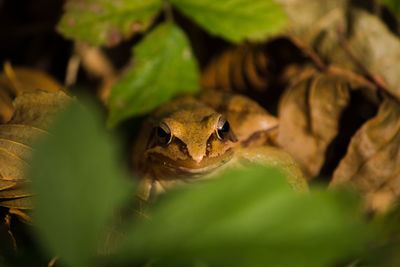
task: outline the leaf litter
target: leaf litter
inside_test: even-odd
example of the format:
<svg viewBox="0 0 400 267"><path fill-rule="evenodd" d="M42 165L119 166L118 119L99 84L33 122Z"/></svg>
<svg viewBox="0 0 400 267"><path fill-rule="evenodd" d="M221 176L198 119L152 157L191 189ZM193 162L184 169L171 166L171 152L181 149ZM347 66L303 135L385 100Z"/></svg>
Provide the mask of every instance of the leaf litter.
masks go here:
<svg viewBox="0 0 400 267"><path fill-rule="evenodd" d="M0 75L0 81L8 87L0 87L5 97L0 100L6 101L10 101L12 105L12 115L7 118L6 123L0 124L0 206L17 209L29 209L32 207L31 202L30 178L26 176L26 171L29 166L32 150L30 147L35 140L40 137L48 134L46 130L55 114L64 106L68 103L70 97L60 90L61 85L48 75L41 72L25 68L18 68L14 69L8 66L8 70L4 74Z"/></svg>
<svg viewBox="0 0 400 267"><path fill-rule="evenodd" d="M387 204L396 200L400 193L398 160L399 156L399 121L398 58L399 48L398 37L375 13L350 6L350 1L279 0L285 7L291 23L282 38L293 44L301 52L300 61L294 60L285 61L281 70L270 56L266 56L263 44L246 44L233 49L222 55L223 60L214 60L209 69L209 78L202 80L208 87L226 90L235 90L251 94L263 95L275 100L280 99L279 107L275 111L279 116L280 130L277 143L296 158L310 178L318 176L329 159L328 150L341 133L341 122L353 100L353 92L360 92L380 110L373 118L365 118L360 128L354 130L346 153L334 172L331 187L335 187L350 183L366 195L372 207L380 208L383 202ZM26 189L30 181L23 171L30 162L30 143L38 136L46 134L45 127L66 95L60 91L50 93L34 90L29 93L14 93L21 89L21 78L16 79L9 71L7 78L12 90L4 94L4 80L0 79L0 118L4 124L0 125L0 168L7 161L7 167L0 170L0 205L23 209L29 207L30 195ZM93 36L87 41L113 45L140 30L134 27L126 31L107 26L106 35ZM155 8L144 20L147 28L156 12ZM77 20L69 18L66 22L73 26ZM250 86L254 91L246 92Z"/></svg>
<svg viewBox="0 0 400 267"><path fill-rule="evenodd" d="M312 47L325 62L359 74L364 76L376 85L378 95L369 88L360 89L379 106L378 114L366 122L352 137L345 156L340 162L333 174L331 188L349 182L366 196L369 208L376 209L384 208L400 196L399 187L398 166L400 157L398 153L400 141L397 137L399 118L399 70L400 40L378 16L360 8L351 6L347 1L334 1L336 2L320 1L313 4L319 7L313 12L309 12L308 27L302 27L297 24L293 24L292 33ZM310 150L315 150L318 139L314 138L308 146L303 147L303 156L299 150L295 156L305 162L305 166L312 165L323 157L310 158ZM295 4L288 6L293 18L300 16L301 12L294 12L299 6ZM325 114L319 124L325 124L336 112ZM328 105L335 100L319 98L320 106ZM320 155L326 150L326 146L331 140L327 139L327 143L318 145ZM386 205L377 203L383 198L384 191L386 195ZM317 176L318 171L308 167L309 173ZM340 115L336 114L335 123L339 120ZM284 97L280 105L285 104ZM301 4L308 6L303 0Z"/></svg>
<svg viewBox="0 0 400 267"><path fill-rule="evenodd" d="M361 119L352 123L361 127L353 129L351 135L345 132L347 141L340 145L345 152L328 175L332 177L331 188L348 183L362 192L367 200L369 208L378 209L384 204L377 204L385 200L386 206L396 201L400 193L400 180L398 167L400 156L398 152L400 141L397 137L399 99L400 69L400 40L387 21L371 10L346 0L334 1L316 1L280 0L288 15L290 23L282 37L295 45L300 51L298 59L283 61L284 57L277 58L265 47L275 42L277 38L271 39L260 50L260 45L246 44L232 48L213 58L203 72L202 81L203 87L237 91L251 95L258 88L262 88L260 102L274 94L278 94L279 106L276 111L279 116L279 125L278 144L296 159L310 179L325 173L324 169L332 156L330 150L344 130L342 123L345 112L354 101L354 92L360 92L364 100L371 103L368 111L361 108L355 110ZM274 64L284 65L283 71L272 72ZM257 76L251 75L253 68L262 79L262 83L258 83ZM251 64L246 65L244 60L254 54ZM380 110L377 114L373 114L375 107ZM257 59L265 64L257 64Z"/></svg>

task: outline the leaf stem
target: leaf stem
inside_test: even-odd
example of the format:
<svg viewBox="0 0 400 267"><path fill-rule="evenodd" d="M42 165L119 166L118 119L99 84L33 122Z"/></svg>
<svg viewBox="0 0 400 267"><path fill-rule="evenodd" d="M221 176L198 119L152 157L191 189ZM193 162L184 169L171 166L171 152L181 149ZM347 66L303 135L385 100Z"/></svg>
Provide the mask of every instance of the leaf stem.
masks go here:
<svg viewBox="0 0 400 267"><path fill-rule="evenodd" d="M174 20L174 18L171 3L170 5L169 1L164 0L163 5L163 12L164 10L165 17L168 22L173 22Z"/></svg>
<svg viewBox="0 0 400 267"><path fill-rule="evenodd" d="M337 28L337 35L338 33L339 42L341 46L349 57L365 76L370 80L377 85L379 89L387 94L393 98L398 102L400 102L400 100L398 96L391 92L389 88L385 82L381 77L370 72L361 62L353 52L345 37L344 32L343 25L339 25Z"/></svg>

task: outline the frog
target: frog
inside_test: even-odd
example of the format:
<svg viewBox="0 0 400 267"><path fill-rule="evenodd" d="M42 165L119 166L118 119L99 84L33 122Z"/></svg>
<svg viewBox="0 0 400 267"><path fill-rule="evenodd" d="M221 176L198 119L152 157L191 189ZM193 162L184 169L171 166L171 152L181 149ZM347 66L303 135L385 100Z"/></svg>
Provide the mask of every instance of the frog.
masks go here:
<svg viewBox="0 0 400 267"><path fill-rule="evenodd" d="M143 200L148 200L152 195L156 195L180 184L217 176L219 172L227 168L244 166L250 163L259 163L272 166L279 165L288 172L289 184L297 191L307 191L307 183L296 163L289 154L276 147L275 139L279 128L279 121L255 101L244 95L225 91L209 90L204 90L195 95L188 94L182 95L160 106L144 121L133 148L133 166L142 178L140 183L138 197Z"/></svg>

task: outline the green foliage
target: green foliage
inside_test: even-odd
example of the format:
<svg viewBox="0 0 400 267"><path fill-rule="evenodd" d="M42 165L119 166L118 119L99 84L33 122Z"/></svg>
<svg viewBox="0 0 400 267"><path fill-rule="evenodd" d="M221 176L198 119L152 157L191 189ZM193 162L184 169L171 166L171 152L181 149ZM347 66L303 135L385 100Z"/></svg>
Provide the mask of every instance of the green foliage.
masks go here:
<svg viewBox="0 0 400 267"><path fill-rule="evenodd" d="M106 43L113 44L137 31L142 31L146 30L157 13L161 5L162 0L117 0L113 1L103 0L79 0L75 1L68 1L66 8L67 11L59 22L58 28L61 33L70 38L90 43L94 45L101 45Z"/></svg>
<svg viewBox="0 0 400 267"><path fill-rule="evenodd" d="M217 179L203 182L167 195L158 202L151 211L151 222L138 223L133 225L119 259L124 263L141 263L151 259L155 260L155 265L166 266L188 266L196 262L216 266L324 266L331 265L358 255L366 246L371 237L371 233L362 217L358 200L345 193L332 193L325 190L315 190L308 195L295 193L291 190L280 171L259 167L249 170L227 172Z"/></svg>
<svg viewBox="0 0 400 267"><path fill-rule="evenodd" d="M108 122L110 126L113 126L122 120L137 114L142 114L169 100L178 93L185 92L195 92L198 88L198 73L197 64L193 56L188 40L182 31L172 23L163 23L146 36L133 50L135 57L135 65L114 87L111 94L109 102L110 113Z"/></svg>
<svg viewBox="0 0 400 267"><path fill-rule="evenodd" d="M108 122L109 126L114 126L123 120L133 116L142 114L167 101L179 93L195 91L199 87L197 66L185 34L170 21L159 26L145 37L133 50L135 64L119 82L113 88L109 104L110 116ZM67 1L66 12L59 23L58 27L61 33L67 37L97 45L107 44L112 45L135 32L147 30L162 4L162 0L120 0L116 1L94 0ZM165 0L165 8L170 3L209 32L233 42L239 42L245 40L263 40L269 35L278 33L286 25L286 17L282 7L272 0L258 0L254 1L242 0L213 1L208 0Z"/></svg>
<svg viewBox="0 0 400 267"><path fill-rule="evenodd" d="M398 16L400 16L400 2L397 0L382 0L380 1L384 4L390 9Z"/></svg>
<svg viewBox="0 0 400 267"><path fill-rule="evenodd" d="M115 148L113 143L100 127L100 116L89 107L83 108L75 103L57 119L50 130L52 134L47 138L36 145L30 173L33 183L33 189L36 195L34 199L34 219L39 231L40 236L52 256L57 255L70 266L87 266L89 260L97 251L99 241L103 238L102 234L113 216L113 213L134 189L130 184L122 171L123 168L116 163L117 158Z"/></svg>
<svg viewBox="0 0 400 267"><path fill-rule="evenodd" d="M162 0L120 0L116 1L96 0L67 1L66 11L59 24L59 29L65 36L96 45L111 44L135 32L146 30L161 7ZM257 0L253 1L241 0L214 1L210 0L167 0L172 4L211 33L222 37L233 42L238 42L246 39L253 40L263 40L269 35L277 33L282 30L286 23L286 16L282 7L273 0Z"/></svg>
<svg viewBox="0 0 400 267"><path fill-rule="evenodd" d="M222 37L233 42L239 42L246 39L253 40L264 40L268 36L277 33L282 30L286 23L286 17L283 8L273 0L253 0L255 1L241 0L218 1L212 0L170 0L179 10L192 19L205 29L211 33Z"/></svg>
<svg viewBox="0 0 400 267"><path fill-rule="evenodd" d="M314 189L308 194L294 193L286 182L288 178L276 169L258 167L253 169L227 172L217 179L200 182L164 195L150 209L151 221L126 221L130 228L120 249L110 256L112 265L150 264L164 266L209 265L226 266L332 266L357 259L376 236L376 230L384 237L383 228L368 224L363 217L358 200L352 194ZM104 236L116 212L126 202L128 194L135 192L118 165L113 144L99 127L99 116L87 109L74 105L55 122L50 137L37 145L31 172L35 197L34 219L39 231L39 235L51 256L58 255L67 266L87 266L103 245ZM187 39L183 31L170 20L156 26L133 49L134 65L113 88L110 99L108 125L113 126L130 117L147 112L181 92L195 92L198 88L198 69ZM260 40L281 30L287 19L280 6L271 0L230 0L222 1L200 0L169 0L168 2L208 31L233 42L245 40ZM113 42L131 34L139 23L144 31L161 7L161 0L133 1L76 0L68 2L67 11L59 25L60 31L66 36L98 45ZM98 265L110 263L99 261Z"/></svg>
<svg viewBox="0 0 400 267"><path fill-rule="evenodd" d="M295 193L286 181L292 177L285 177L284 172L267 167L256 167L244 170L232 170L215 179L203 181L165 194L150 209L150 221L139 220L125 221L124 225L129 226L123 243L114 244L111 256L112 266L151 263L155 266L186 266L190 264L219 266L324 266L337 264L359 257L375 236L375 231L363 218L358 200L351 194L314 189L309 193ZM50 256L59 255L66 266L89 266L92 259L99 259L99 248L104 248L105 237L116 212L127 200L127 194L134 192L134 188L124 180L125 176L116 162L115 152L112 143L99 127L98 116L89 108L84 109L75 104L57 119L50 131L52 135L38 144L32 163L31 175L35 194L34 203L34 218L41 238ZM96 265L105 266L110 262L101 260ZM115 229L119 236L125 229ZM121 242L118 236L115 241Z"/></svg>

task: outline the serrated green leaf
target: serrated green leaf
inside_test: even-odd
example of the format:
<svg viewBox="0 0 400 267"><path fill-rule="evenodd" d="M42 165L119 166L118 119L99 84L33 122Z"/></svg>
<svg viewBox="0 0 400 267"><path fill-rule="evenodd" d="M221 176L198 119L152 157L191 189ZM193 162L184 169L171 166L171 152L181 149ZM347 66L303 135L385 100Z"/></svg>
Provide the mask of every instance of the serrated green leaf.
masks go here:
<svg viewBox="0 0 400 267"><path fill-rule="evenodd" d="M66 12L61 19L58 25L58 30L67 37L80 41L87 42L94 45L99 45L106 44L113 45L117 43L122 39L127 37L136 32L140 32L147 29L158 12L162 4L162 0L115 0L111 1L105 0L69 0L66 5Z"/></svg>
<svg viewBox="0 0 400 267"><path fill-rule="evenodd" d="M149 34L133 50L135 58L135 65L112 89L109 104L109 108L110 112L108 120L109 126L113 126L123 120L132 116L145 113L151 110L157 106L169 100L178 93L189 92L195 92L199 88L198 79L198 69L196 61L193 55L188 41L184 33L178 27L171 23L165 23L160 25Z"/></svg>
<svg viewBox="0 0 400 267"><path fill-rule="evenodd" d="M134 224L120 255L121 263L142 263L150 260L155 260L154 266L191 266L194 262L214 266L334 266L342 260L347 260L357 256L365 247L372 235L361 214L359 203L355 197L350 194L326 192L326 190L314 190L309 194L301 194L293 192L288 185L283 174L275 169L268 169L259 167L251 170L227 172L217 179L203 182L167 195L158 202L151 211L151 222Z"/></svg>
<svg viewBox="0 0 400 267"><path fill-rule="evenodd" d="M89 107L83 108L75 103L59 116L50 130L51 136L41 141L35 147L35 152L31 163L30 176L33 182L34 198L34 221L37 226L44 245L52 256L58 255L69 266L88 266L88 261L96 252L99 246L98 242L102 239L105 230L112 218L114 213L126 199L133 189L118 163L114 144L100 127L100 114Z"/></svg>
<svg viewBox="0 0 400 267"><path fill-rule="evenodd" d="M212 34L220 36L232 42L239 42L245 40L263 40L270 35L275 34L282 30L285 25L287 20L283 8L273 0L255 0L251 1L245 0L226 0L222 1L208 0L170 0L178 9Z"/></svg>
<svg viewBox="0 0 400 267"><path fill-rule="evenodd" d="M379 0L384 4L398 16L400 16L400 2L397 0Z"/></svg>

